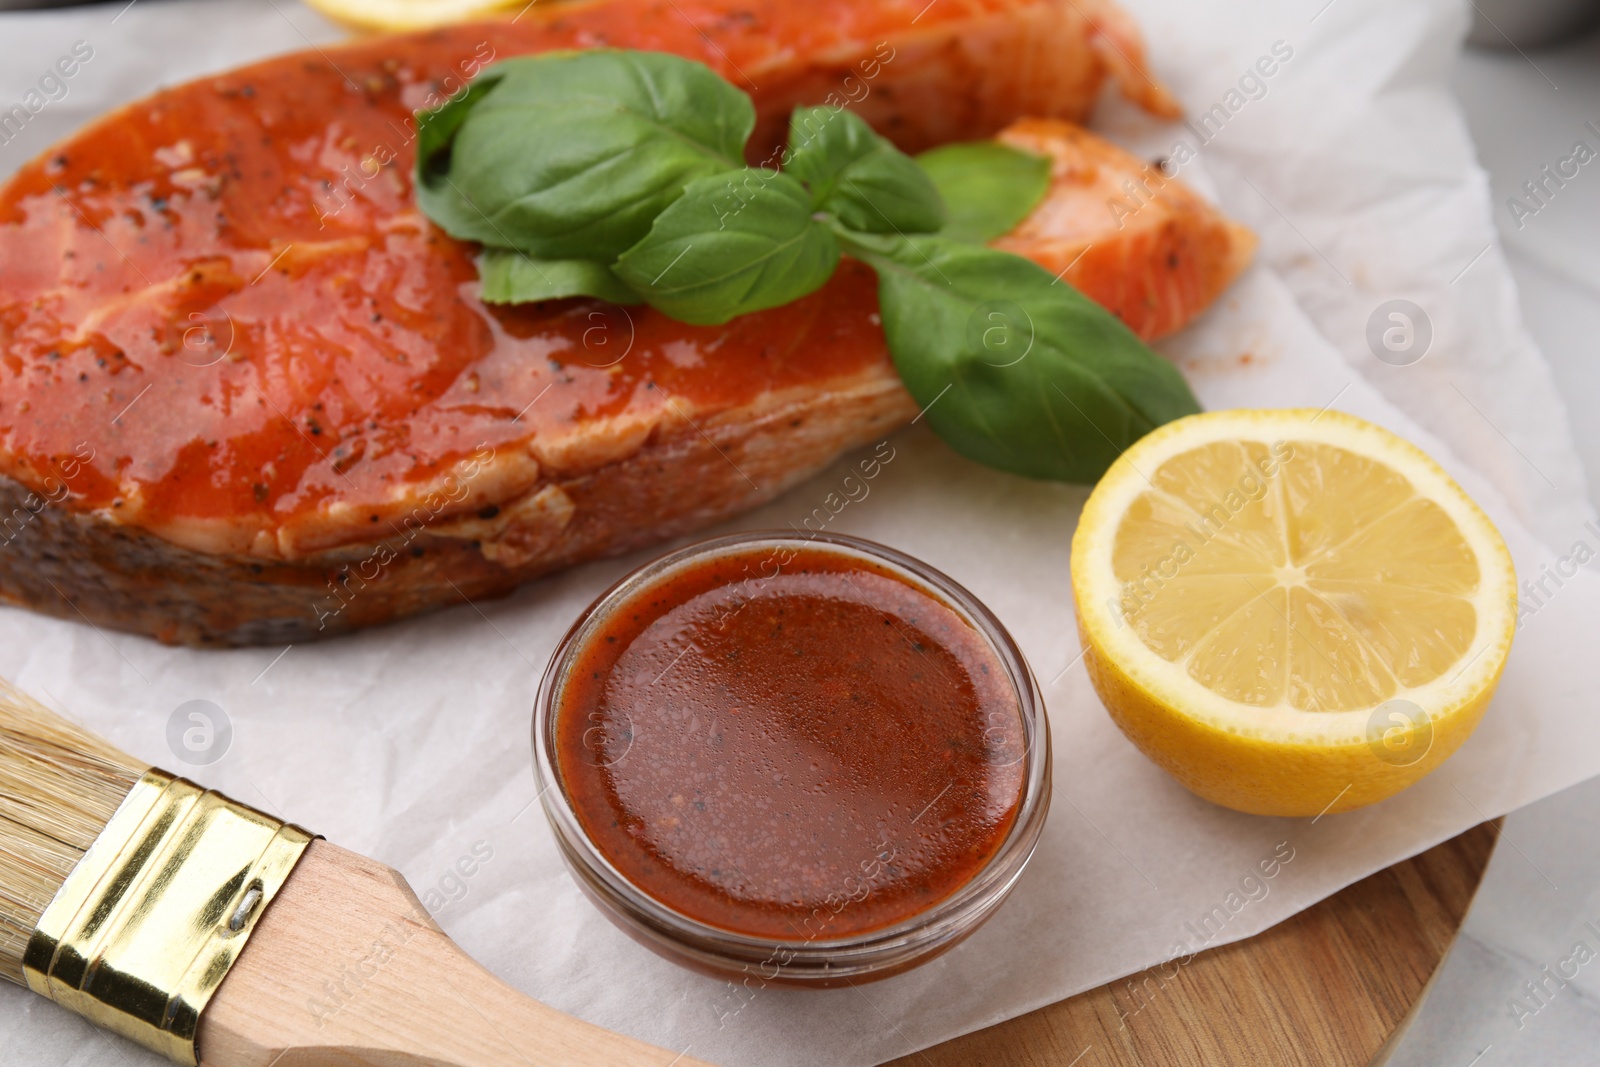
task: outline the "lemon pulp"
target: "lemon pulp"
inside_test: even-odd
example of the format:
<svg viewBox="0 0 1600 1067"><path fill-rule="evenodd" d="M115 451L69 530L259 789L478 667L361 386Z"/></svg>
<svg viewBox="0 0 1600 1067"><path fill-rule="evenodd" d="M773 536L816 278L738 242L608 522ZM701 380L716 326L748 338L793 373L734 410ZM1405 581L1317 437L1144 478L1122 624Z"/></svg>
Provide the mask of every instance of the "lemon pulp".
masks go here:
<svg viewBox="0 0 1600 1067"><path fill-rule="evenodd" d="M1285 705L1303 711L1339 711L1371 706L1436 678L1465 654L1478 627L1473 603L1482 578L1475 554L1451 518L1396 471L1340 447L1301 440L1279 442L1278 454L1265 442L1232 440L1210 443L1170 458L1151 475L1152 487L1135 499L1118 530L1112 562L1123 585L1122 610L1147 647L1211 690L1236 702L1258 706Z"/></svg>

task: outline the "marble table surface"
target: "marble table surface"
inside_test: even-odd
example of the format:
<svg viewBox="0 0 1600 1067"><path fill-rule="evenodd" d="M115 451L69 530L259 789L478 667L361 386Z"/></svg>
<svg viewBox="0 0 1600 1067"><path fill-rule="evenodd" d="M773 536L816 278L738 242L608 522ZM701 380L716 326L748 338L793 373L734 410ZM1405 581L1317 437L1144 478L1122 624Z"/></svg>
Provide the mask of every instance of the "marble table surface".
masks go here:
<svg viewBox="0 0 1600 1067"><path fill-rule="evenodd" d="M1458 940L1386 1067L1591 1067L1600 1057L1600 788L1600 777L1512 813ZM1600 32L1555 48L1525 52L1470 50L1462 57L1455 84L1496 199L1496 218L1518 286L1528 327L1550 363L1569 409L1592 504L1600 501L1600 335L1600 158L1587 163L1563 186L1547 185L1544 205L1531 200L1521 186L1570 155L1579 140L1600 151Z"/></svg>

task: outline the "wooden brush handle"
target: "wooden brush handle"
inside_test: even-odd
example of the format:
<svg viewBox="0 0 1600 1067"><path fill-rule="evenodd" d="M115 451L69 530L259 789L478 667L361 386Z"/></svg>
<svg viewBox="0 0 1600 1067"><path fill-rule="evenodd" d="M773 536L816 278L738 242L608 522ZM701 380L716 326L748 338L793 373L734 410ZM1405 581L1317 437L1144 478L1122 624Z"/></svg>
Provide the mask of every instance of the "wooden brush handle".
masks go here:
<svg viewBox="0 0 1600 1067"><path fill-rule="evenodd" d="M634 1067L704 1067L699 1061L619 1035L556 1011L515 991L474 962L443 933L399 874L385 866L319 840L313 841L253 931L249 941L200 1019L197 1045L203 1067Z"/></svg>

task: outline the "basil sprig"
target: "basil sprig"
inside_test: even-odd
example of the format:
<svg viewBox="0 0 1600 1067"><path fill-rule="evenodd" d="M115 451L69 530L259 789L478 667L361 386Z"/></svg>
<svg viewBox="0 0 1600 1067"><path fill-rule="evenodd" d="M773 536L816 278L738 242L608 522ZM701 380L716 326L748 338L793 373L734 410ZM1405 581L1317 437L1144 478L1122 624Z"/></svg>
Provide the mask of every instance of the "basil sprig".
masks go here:
<svg viewBox="0 0 1600 1067"><path fill-rule="evenodd" d="M1133 441L1164 422L1199 410L1183 377L1105 309L1028 260L984 246L1028 215L1049 188L1049 161L994 143L946 146L912 160L850 112L825 106L795 109L780 170L743 165L756 113L748 97L702 65L667 54L603 50L520 58L489 68L458 98L420 117L416 185L421 208L447 233L485 246L478 263L485 301L507 303L586 295L618 303L645 302L680 322L711 324L797 300L826 284L844 252L872 266L878 275L881 319L896 368L935 431L957 451L980 462L1033 477L1091 482Z"/></svg>

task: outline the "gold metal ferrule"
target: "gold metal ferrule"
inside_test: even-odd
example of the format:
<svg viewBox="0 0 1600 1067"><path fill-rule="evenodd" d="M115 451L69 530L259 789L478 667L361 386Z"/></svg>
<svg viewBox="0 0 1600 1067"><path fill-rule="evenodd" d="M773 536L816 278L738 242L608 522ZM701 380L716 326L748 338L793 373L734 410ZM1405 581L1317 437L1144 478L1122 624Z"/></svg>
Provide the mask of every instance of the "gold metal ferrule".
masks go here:
<svg viewBox="0 0 1600 1067"><path fill-rule="evenodd" d="M92 1021L184 1065L198 1064L195 1039L201 1014L238 956L260 916L289 875L313 834L154 768L136 784L45 910L23 956L28 987Z"/></svg>

